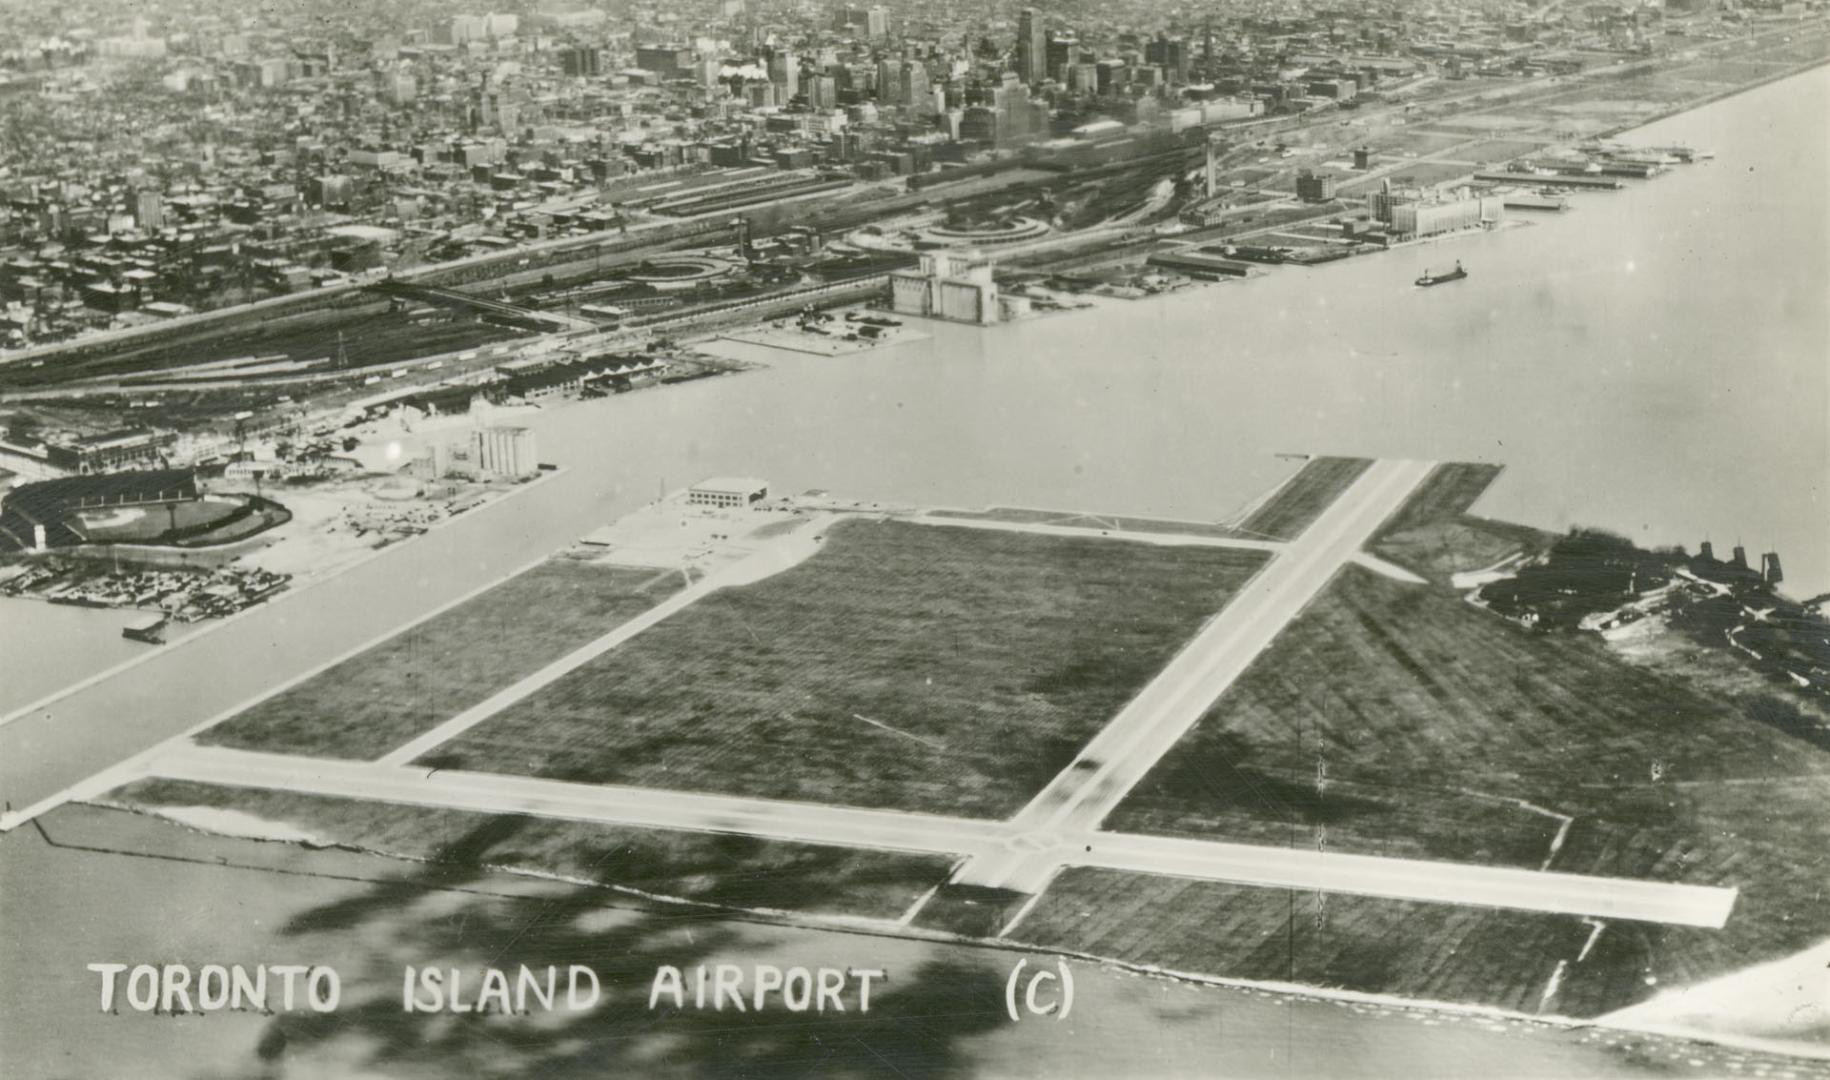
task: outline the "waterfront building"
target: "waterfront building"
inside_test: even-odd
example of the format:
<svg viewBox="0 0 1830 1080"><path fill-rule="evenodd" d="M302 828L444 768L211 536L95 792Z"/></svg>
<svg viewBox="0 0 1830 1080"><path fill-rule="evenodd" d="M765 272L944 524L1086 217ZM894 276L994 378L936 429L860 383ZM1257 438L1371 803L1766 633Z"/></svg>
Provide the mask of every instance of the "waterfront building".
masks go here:
<svg viewBox="0 0 1830 1080"><path fill-rule="evenodd" d="M1403 239L1412 239L1496 224L1502 217L1504 202L1500 196L1468 196L1436 202L1416 202L1392 207L1390 222L1393 232Z"/></svg>
<svg viewBox="0 0 1830 1080"><path fill-rule="evenodd" d="M720 477L702 480L688 488L688 505L725 509L741 509L762 501L768 497L768 485L766 480L746 477Z"/></svg>
<svg viewBox="0 0 1830 1080"><path fill-rule="evenodd" d="M525 427L495 426L472 431L471 440L472 464L481 474L510 479L524 479L538 472L534 433Z"/></svg>
<svg viewBox="0 0 1830 1080"><path fill-rule="evenodd" d="M900 313L985 325L1020 315L1028 308L1019 298L1001 298L994 278L992 262L968 251L922 253L919 270L894 272L890 275L893 310Z"/></svg>

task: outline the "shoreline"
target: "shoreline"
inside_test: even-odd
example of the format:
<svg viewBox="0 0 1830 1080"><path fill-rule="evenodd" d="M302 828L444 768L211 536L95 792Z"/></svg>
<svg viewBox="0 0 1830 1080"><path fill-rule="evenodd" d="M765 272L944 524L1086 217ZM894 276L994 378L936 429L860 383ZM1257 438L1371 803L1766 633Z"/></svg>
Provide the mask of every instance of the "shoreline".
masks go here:
<svg viewBox="0 0 1830 1080"><path fill-rule="evenodd" d="M719 917L755 923L847 935L945 943L1003 952L1064 957L1148 978L1260 995L1350 1006L1365 1006L1408 1015L1439 1015L1568 1031L1604 1031L1674 1040L1803 1060L1830 1062L1830 1045L1706 1030L1652 1021L1610 1021L1626 1009L1589 1019L1550 1014L1530 1014L1504 1008L1268 980L1257 980L1186 971L1075 950L1036 945L1007 938L981 938L909 926L896 920L724 905L508 864L482 862L477 868L516 877L592 888L640 902L718 913ZM208 818L179 816L187 807L138 805L113 801L103 796L80 801L82 805L162 820L178 828L212 837L284 845L309 851L328 845L299 837L298 827L263 819L272 833L218 831L203 823ZM427 858L338 841L329 845L339 850L405 863L428 864Z"/></svg>
<svg viewBox="0 0 1830 1080"><path fill-rule="evenodd" d="M1709 94L1656 112L1627 125L1603 130L1592 138L1599 140L1610 139L1618 135L1637 130L1681 114L1694 111L1777 82L1807 73L1817 68L1830 65L1830 55L1799 64L1779 72L1769 74L1751 82Z"/></svg>

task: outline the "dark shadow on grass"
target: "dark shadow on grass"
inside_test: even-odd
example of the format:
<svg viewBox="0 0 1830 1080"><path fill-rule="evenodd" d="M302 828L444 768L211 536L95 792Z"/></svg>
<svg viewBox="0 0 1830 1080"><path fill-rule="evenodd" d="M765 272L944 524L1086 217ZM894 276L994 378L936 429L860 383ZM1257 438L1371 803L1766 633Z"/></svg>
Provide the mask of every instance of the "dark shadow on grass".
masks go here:
<svg viewBox="0 0 1830 1080"><path fill-rule="evenodd" d="M1247 765L1254 751L1247 739L1223 731L1204 738L1198 751L1170 754L1146 779L1136 798L1135 810L1141 812L1154 808L1180 808L1180 816L1242 812L1263 820L1280 824L1332 826L1370 815L1388 815L1393 808L1377 800L1349 795L1338 789L1286 779Z"/></svg>
<svg viewBox="0 0 1830 1080"><path fill-rule="evenodd" d="M715 913L686 907L629 908L627 898L598 887L555 884L517 897L452 890L486 876L478 864L498 859L536 819L504 815L486 820L404 875L342 900L296 914L282 931L290 937L329 931L376 943L364 972L343 972L346 987L362 987L332 1013L290 1012L273 1016L257 1045L258 1075L282 1075L291 1060L314 1048L342 1060L355 1053L364 1069L382 1075L592 1077L961 1076L973 1071L960 1053L960 1040L1003 1024L1002 979L990 960L929 959L913 970L892 970L873 988L869 1013L858 1011L856 984L846 991L844 1013L789 1012L777 996L762 1012L676 1010L665 1001L651 1011L647 995L658 965L670 965L690 974L700 964L747 963L746 941L766 931ZM483 969L587 964L601 980L604 995L590 1011L541 1011L521 1016L404 1013L400 999L401 969L406 965L456 967L474 981ZM757 890L749 870L728 875L732 867L753 867L758 841L734 836L720 841L698 867L616 864L617 879L699 872L718 880L705 895L747 899ZM821 859L842 860L839 851L796 859L792 886L803 909L822 889ZM802 961L776 953L763 959L786 966ZM872 951L862 945L854 951L862 962ZM767 888L786 890L786 879Z"/></svg>

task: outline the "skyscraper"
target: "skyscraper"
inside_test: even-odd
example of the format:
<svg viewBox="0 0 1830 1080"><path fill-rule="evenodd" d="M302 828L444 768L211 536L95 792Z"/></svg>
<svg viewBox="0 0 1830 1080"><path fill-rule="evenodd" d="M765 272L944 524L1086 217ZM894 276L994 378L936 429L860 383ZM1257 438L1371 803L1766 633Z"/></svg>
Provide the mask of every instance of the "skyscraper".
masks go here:
<svg viewBox="0 0 1830 1080"><path fill-rule="evenodd" d="M1025 84L1033 84L1041 81L1046 75L1047 47L1046 27L1041 15L1035 8L1023 8L1020 14L1016 55L1018 75Z"/></svg>
<svg viewBox="0 0 1830 1080"><path fill-rule="evenodd" d="M930 79L923 63L918 60L910 60L905 63L901 73L899 99L901 105L914 108L925 114L932 114L932 95Z"/></svg>
<svg viewBox="0 0 1830 1080"><path fill-rule="evenodd" d="M876 91L877 99L882 105L907 104L907 99L903 95L904 87L902 82L904 67L900 58L886 57L878 61L876 76Z"/></svg>
<svg viewBox="0 0 1830 1080"><path fill-rule="evenodd" d="M784 104L799 93L799 58L794 53L783 51L773 51L768 60L769 81L776 86L775 94L777 103Z"/></svg>

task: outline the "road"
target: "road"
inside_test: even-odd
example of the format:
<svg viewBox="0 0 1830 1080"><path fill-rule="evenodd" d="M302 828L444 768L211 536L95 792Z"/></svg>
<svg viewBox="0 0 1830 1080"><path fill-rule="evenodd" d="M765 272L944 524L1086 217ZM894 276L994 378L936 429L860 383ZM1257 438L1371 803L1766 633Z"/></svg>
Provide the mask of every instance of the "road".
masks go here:
<svg viewBox="0 0 1830 1080"><path fill-rule="evenodd" d="M313 758L176 744L141 761L141 776L500 814L522 814L602 824L737 834L773 840L976 858L1014 849L1048 864L1050 878L1063 866L1074 865L1256 885L1718 928L1725 924L1737 894L1731 889L1185 839L1086 831L1060 834L1052 847L1036 850L1017 823L784 801Z"/></svg>
<svg viewBox="0 0 1830 1080"><path fill-rule="evenodd" d="M1051 835L1094 830L1159 759L1181 739L1283 629L1325 587L1344 563L1354 560L1376 531L1430 473L1434 463L1421 461L1377 461L1266 567L1258 573L1083 750L1078 759L1046 786L1012 822L1018 831L1035 834L1044 845ZM1048 857L1016 849L965 864L956 878L960 883L1035 892L1054 870Z"/></svg>

